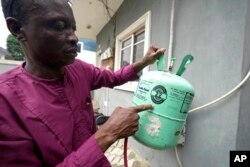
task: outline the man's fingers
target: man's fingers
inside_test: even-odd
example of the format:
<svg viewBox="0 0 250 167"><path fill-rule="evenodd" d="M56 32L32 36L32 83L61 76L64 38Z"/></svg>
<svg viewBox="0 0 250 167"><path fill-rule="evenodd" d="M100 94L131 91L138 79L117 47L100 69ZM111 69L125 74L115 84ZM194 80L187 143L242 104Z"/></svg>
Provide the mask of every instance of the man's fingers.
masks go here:
<svg viewBox="0 0 250 167"><path fill-rule="evenodd" d="M146 110L153 109L153 106L150 104L146 104L148 105L139 105L134 107L137 112L140 112Z"/></svg>
<svg viewBox="0 0 250 167"><path fill-rule="evenodd" d="M166 49L165 48L161 48L156 51L156 55L160 54L158 55L160 55L165 53Z"/></svg>
<svg viewBox="0 0 250 167"><path fill-rule="evenodd" d="M150 46L150 49L154 50L152 51L156 51L160 48L158 47L157 46L153 44L153 45Z"/></svg>

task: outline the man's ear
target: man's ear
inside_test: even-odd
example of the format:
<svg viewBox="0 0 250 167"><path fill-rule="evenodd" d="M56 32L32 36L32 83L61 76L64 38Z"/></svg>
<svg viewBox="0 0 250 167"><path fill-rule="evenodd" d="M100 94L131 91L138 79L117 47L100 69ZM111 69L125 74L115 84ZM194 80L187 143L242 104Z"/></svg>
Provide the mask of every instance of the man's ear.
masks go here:
<svg viewBox="0 0 250 167"><path fill-rule="evenodd" d="M22 24L17 20L15 18L9 17L10 18L6 18L6 20L7 26L12 35L16 37L19 41L25 41L25 37L21 30L22 26Z"/></svg>

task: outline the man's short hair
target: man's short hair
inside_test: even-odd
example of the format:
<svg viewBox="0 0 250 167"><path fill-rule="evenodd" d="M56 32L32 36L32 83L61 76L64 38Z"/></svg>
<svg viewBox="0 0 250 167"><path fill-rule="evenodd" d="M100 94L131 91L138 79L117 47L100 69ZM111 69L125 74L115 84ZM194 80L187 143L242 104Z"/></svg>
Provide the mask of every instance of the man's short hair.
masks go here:
<svg viewBox="0 0 250 167"><path fill-rule="evenodd" d="M12 17L23 23L27 21L27 15L28 11L27 10L27 4L30 2L32 2L32 0L1 0L1 2L3 13L5 18Z"/></svg>

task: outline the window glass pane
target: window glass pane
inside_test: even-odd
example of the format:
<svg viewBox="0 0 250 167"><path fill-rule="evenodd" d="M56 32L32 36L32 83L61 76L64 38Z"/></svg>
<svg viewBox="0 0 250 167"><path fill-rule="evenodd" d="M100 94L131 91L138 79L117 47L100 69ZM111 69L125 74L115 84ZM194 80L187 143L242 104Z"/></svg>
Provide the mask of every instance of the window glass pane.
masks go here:
<svg viewBox="0 0 250 167"><path fill-rule="evenodd" d="M121 56L121 62L120 67L126 66L126 65L130 64L130 57L131 51L131 47L129 47L127 48L123 50L122 49Z"/></svg>
<svg viewBox="0 0 250 167"><path fill-rule="evenodd" d="M127 46L131 45L131 37L126 40L122 42L122 48L126 47Z"/></svg>
<svg viewBox="0 0 250 167"><path fill-rule="evenodd" d="M135 43L136 43L140 41L144 40L145 36L145 31L143 31L137 34L135 34L134 44Z"/></svg>
<svg viewBox="0 0 250 167"><path fill-rule="evenodd" d="M134 46L133 57L133 62L138 62L136 61L142 60L142 59L144 55L143 56L144 52L144 42L142 42Z"/></svg>

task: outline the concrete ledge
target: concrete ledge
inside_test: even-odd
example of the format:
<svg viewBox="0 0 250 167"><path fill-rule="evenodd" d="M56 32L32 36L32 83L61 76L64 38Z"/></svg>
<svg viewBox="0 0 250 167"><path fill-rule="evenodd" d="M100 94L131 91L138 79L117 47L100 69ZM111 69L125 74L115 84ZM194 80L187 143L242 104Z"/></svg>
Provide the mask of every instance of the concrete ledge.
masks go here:
<svg viewBox="0 0 250 167"><path fill-rule="evenodd" d="M4 64L13 65L20 65L24 62L22 61L8 60L5 59L0 59L0 64Z"/></svg>

